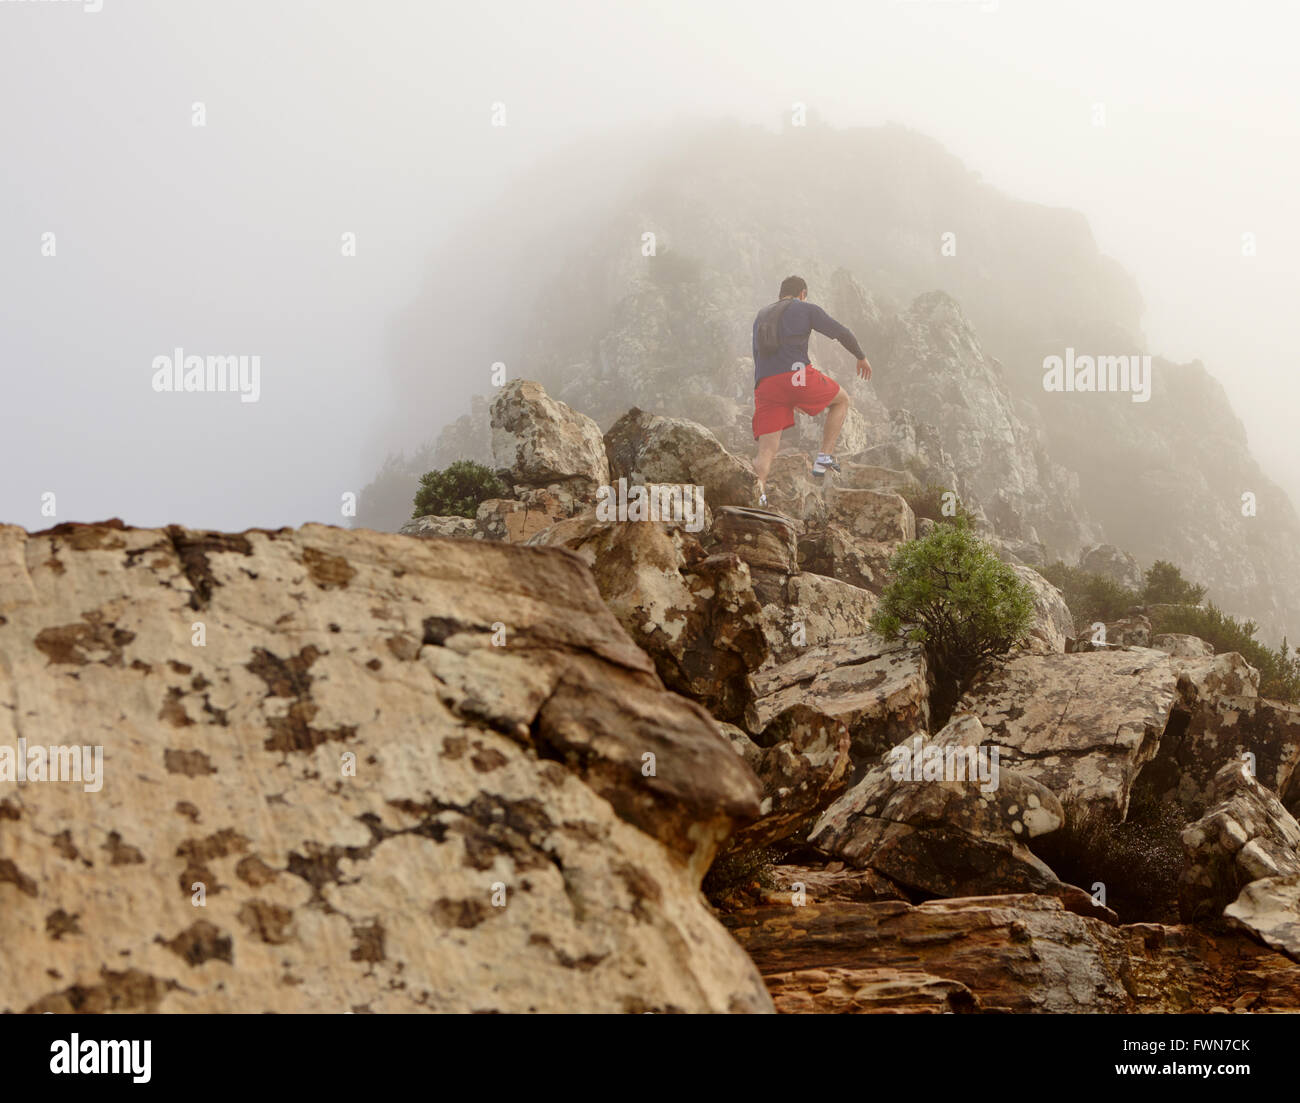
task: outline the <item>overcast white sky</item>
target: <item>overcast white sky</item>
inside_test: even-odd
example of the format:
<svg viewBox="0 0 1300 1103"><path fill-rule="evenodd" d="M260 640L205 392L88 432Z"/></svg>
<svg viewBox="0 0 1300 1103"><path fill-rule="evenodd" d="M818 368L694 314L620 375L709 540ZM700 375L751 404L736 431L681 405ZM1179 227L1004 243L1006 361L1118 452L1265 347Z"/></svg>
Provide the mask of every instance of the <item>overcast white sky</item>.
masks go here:
<svg viewBox="0 0 1300 1103"><path fill-rule="evenodd" d="M1145 327L1155 353L1201 360L1223 381L1267 470L1289 488L1300 487L1294 323L1300 282L1300 84L1293 55L1299 21L1293 4L1034 0L850 0L844 3L692 2L614 5L602 0L449 4L434 0L105 0L97 13L78 0L0 0L0 519L33 527L119 515L133 524L179 523L224 528L340 520L340 495L361 489L381 459L373 439L392 405L385 363L395 313L416 294L441 238L543 153L580 136L660 121L730 117L771 125L802 100L834 126L899 122L934 136L990 182L1018 197L1084 211L1102 248L1136 276L1148 305ZM166 395L150 389L153 358L176 349L261 356L261 401L242 405L234 395ZM429 435L464 408L429 410ZM509 127L489 126L492 102L508 103ZM340 256L340 234L358 234L357 257ZM57 517L41 517L42 493L56 493ZM1242 233L1257 234L1258 256L1242 257ZM193 102L206 104L207 127L191 126ZM57 256L42 256L42 233L56 234ZM1107 126L1092 126L1092 104L1106 104Z"/></svg>

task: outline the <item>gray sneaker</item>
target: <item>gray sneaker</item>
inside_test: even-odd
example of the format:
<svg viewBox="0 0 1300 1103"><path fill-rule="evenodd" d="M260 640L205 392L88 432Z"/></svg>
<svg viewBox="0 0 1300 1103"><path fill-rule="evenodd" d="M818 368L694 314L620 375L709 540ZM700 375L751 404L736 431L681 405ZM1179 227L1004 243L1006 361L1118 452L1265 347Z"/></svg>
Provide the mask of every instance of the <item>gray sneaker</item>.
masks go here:
<svg viewBox="0 0 1300 1103"><path fill-rule="evenodd" d="M819 477L825 475L827 471L832 471L839 474L841 470L838 463L831 455L824 453L818 453L816 460L812 468L812 476Z"/></svg>

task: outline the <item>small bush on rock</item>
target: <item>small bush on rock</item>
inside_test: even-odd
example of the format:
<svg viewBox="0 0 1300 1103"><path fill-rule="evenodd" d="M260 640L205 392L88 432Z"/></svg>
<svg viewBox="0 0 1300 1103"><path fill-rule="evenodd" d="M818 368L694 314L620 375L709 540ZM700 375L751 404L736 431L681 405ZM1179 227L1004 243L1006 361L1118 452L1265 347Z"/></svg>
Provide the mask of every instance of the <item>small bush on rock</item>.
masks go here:
<svg viewBox="0 0 1300 1103"><path fill-rule="evenodd" d="M1011 567L1001 562L987 545L980 541L963 517L951 524L938 525L927 537L905 543L889 561L893 579L886 587L871 623L872 630L885 639L907 637L923 643L936 681L931 703L933 723L945 723L962 691L987 659L1007 651L1027 634L1034 615L1034 594Z"/></svg>
<svg viewBox="0 0 1300 1103"><path fill-rule="evenodd" d="M486 466L473 461L463 460L454 462L444 469L428 472L422 476L415 496L412 519L427 515L474 517L480 504L484 501L505 496L506 488Z"/></svg>

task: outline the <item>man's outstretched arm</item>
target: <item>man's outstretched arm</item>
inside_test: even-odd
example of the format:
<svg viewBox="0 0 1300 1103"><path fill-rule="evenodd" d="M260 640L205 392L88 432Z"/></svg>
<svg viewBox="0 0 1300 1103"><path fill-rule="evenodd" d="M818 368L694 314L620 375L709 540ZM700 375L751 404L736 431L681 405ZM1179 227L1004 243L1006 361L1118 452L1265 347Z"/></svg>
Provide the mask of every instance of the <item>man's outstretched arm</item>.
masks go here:
<svg viewBox="0 0 1300 1103"><path fill-rule="evenodd" d="M857 359L857 372L863 379L871 379L871 368L859 343L851 330L834 319L820 307L810 304L810 324L812 329L836 340Z"/></svg>

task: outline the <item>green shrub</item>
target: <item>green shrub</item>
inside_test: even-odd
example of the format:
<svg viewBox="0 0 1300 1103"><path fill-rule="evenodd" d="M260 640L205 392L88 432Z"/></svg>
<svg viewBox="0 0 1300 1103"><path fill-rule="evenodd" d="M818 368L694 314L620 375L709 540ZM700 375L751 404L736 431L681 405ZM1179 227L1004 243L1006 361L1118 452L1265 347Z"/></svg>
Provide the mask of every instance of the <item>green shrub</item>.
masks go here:
<svg viewBox="0 0 1300 1103"><path fill-rule="evenodd" d="M1142 603L1142 595L1137 591L1128 589L1108 577L1064 564L1059 560L1042 568L1040 573L1060 590L1072 614L1077 632L1098 621L1107 622L1118 619L1134 606Z"/></svg>
<svg viewBox="0 0 1300 1103"><path fill-rule="evenodd" d="M421 477L415 497L412 518L428 515L474 517L482 501L505 496L507 490L488 467L473 461L461 460L452 463L445 469L428 472Z"/></svg>
<svg viewBox="0 0 1300 1103"><path fill-rule="evenodd" d="M1026 635L1034 614L1034 592L976 536L966 519L959 517L951 524L938 525L927 537L905 543L890 560L891 579L871 620L871 629L885 639L907 637L923 643L936 682L930 708L935 725L945 723L963 689L987 658L1005 652Z"/></svg>
<svg viewBox="0 0 1300 1103"><path fill-rule="evenodd" d="M1144 574L1143 604L1182 604L1196 606L1205 598L1206 590L1205 586L1193 584L1183 579L1180 569L1168 561L1158 560Z"/></svg>

